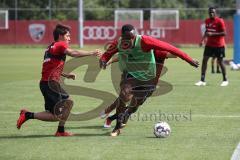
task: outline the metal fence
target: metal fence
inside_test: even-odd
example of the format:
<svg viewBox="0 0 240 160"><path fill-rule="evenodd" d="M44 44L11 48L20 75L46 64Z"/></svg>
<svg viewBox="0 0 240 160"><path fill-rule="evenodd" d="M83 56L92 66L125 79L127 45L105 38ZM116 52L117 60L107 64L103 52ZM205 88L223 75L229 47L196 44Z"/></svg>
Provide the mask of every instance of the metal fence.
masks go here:
<svg viewBox="0 0 240 160"><path fill-rule="evenodd" d="M76 5L76 8L53 8L49 7L43 8L0 8L0 10L8 10L9 12L9 19L12 20L77 20L78 18L78 9ZM150 18L150 11L153 9L178 9L179 11L180 19L203 19L207 17L208 17L208 11L207 13L208 8L180 8L182 9L174 8L137 8L135 9L140 9L144 11L144 19L147 20ZM114 19L114 12L116 8L84 8L84 19L87 20L109 20ZM234 8L219 8L217 9L219 16L220 16L225 19L232 19L234 14L236 13L236 9ZM120 7L116 9L121 9ZM126 9L127 8L122 8L122 9ZM133 9L135 8L130 8Z"/></svg>

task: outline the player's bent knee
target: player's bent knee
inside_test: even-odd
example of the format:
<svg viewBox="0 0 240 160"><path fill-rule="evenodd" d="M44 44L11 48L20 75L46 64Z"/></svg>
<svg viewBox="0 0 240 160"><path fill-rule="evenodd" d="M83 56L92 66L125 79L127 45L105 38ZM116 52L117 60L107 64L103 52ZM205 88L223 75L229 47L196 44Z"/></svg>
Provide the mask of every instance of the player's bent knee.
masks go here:
<svg viewBox="0 0 240 160"><path fill-rule="evenodd" d="M65 121L67 120L71 110L73 106L73 101L70 99L65 99L67 100L63 100L57 103L54 107L54 116L61 121Z"/></svg>

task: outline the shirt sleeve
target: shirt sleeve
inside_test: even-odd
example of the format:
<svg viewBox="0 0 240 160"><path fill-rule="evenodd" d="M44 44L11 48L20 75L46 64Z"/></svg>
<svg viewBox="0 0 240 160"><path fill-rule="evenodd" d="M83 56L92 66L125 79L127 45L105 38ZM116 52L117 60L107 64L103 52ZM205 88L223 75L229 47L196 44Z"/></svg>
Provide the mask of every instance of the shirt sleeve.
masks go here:
<svg viewBox="0 0 240 160"><path fill-rule="evenodd" d="M221 17L219 23L219 31L225 31L226 29L224 21Z"/></svg>
<svg viewBox="0 0 240 160"><path fill-rule="evenodd" d="M115 41L113 41L108 44L107 45L107 49L104 53L101 58L102 61L107 62L111 59L112 56L118 52L118 46L117 48L118 42L116 39Z"/></svg>
<svg viewBox="0 0 240 160"><path fill-rule="evenodd" d="M155 50L154 49L154 54L156 58L161 59L166 59L167 57L168 52L167 51Z"/></svg>
<svg viewBox="0 0 240 160"><path fill-rule="evenodd" d="M65 50L68 48L68 44L66 42L60 41L62 42L57 42L53 50L53 53L57 55L61 55L65 54Z"/></svg>
<svg viewBox="0 0 240 160"><path fill-rule="evenodd" d="M141 45L142 50L146 52L149 52L151 49L156 50L160 50L169 52L174 55L181 58L182 59L188 62L189 63L190 63L194 60L191 57L184 52L177 48L167 43L154 38L149 36L142 36Z"/></svg>

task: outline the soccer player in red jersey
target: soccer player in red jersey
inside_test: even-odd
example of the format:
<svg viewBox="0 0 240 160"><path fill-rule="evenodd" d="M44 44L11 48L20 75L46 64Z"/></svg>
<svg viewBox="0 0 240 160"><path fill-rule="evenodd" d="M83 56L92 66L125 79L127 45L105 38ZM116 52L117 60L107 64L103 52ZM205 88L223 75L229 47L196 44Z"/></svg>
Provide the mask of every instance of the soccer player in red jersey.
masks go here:
<svg viewBox="0 0 240 160"><path fill-rule="evenodd" d="M154 50L154 55L156 62L156 73L155 82L153 84L156 86L158 83L162 70L163 66L164 66L164 62L166 58L176 58L176 56L172 55L172 54L165 51L156 50L155 52ZM104 110L101 114L101 118L105 118L107 116L109 117L107 117L104 124L104 128L110 128L111 126L112 121L117 119L117 114L112 115L112 116L108 116L109 114L111 112L117 107L117 103L115 102ZM117 57L112 59L107 62L107 65L109 65L118 61L118 59ZM147 96L145 100L149 97L151 96L155 89L153 89ZM125 125L126 123L127 119L126 121L125 119Z"/></svg>
<svg viewBox="0 0 240 160"><path fill-rule="evenodd" d="M17 121L17 128L20 129L23 123L30 119L35 119L45 121L59 121L58 128L54 136L70 136L73 134L65 131L64 126L73 105L73 101L70 98L67 92L61 87L59 82L61 76L65 77L69 79L75 79L75 74L71 74L63 73L64 63L65 65L66 56L77 57L89 56L94 55L99 56L102 54L98 50L94 51L90 51L74 50L69 47L70 39L70 28L64 25L58 24L55 28L53 32L54 42L48 46L45 52L44 58L42 66L42 77L40 81L40 89L44 98L45 102L45 111L41 112L34 113L24 109L20 110L20 115Z"/></svg>
<svg viewBox="0 0 240 160"><path fill-rule="evenodd" d="M201 47L204 43L206 41L202 63L201 74L201 78L199 82L195 83L196 86L205 86L206 84L205 80L205 76L207 68L207 64L209 57L216 57L221 69L223 80L221 84L221 86L227 86L229 83L226 76L226 69L224 64L223 59L225 56L225 41L224 37L226 34L226 28L224 22L222 18L217 17L216 10L216 8L212 7L210 7L208 11L209 12L209 16L210 17L205 20L206 30L200 43Z"/></svg>
<svg viewBox="0 0 240 160"><path fill-rule="evenodd" d="M117 116L117 121L116 125L111 134L111 136L117 136L120 134L120 130L123 126L131 114L137 111L138 108L155 89L156 85L156 60L153 52L158 53L157 50L169 52L174 55L181 58L186 61L194 67L198 67L198 62L179 49L165 42L156 39L149 36L142 35L137 35L135 30L132 25L127 24L122 27L121 37L112 44L103 55L100 60L100 67L105 69L108 61L114 54L118 52L119 67L122 72L120 87L121 88L118 99L114 102L117 106L116 110ZM126 107L126 102L130 102L130 104Z"/></svg>

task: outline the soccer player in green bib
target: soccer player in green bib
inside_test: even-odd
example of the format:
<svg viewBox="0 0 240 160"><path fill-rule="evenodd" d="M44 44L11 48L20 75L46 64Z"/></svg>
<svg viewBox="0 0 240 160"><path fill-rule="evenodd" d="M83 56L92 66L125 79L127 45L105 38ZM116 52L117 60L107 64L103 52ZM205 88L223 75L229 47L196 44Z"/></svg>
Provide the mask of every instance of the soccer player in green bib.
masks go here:
<svg viewBox="0 0 240 160"><path fill-rule="evenodd" d="M117 123L110 136L118 136L120 133L120 129L125 126L128 119L130 115L137 111L138 107L143 104L147 97L148 97L152 94L156 87L156 63L154 53L158 53L155 51L165 51L170 53L176 56L181 58L193 66L198 68L199 64L198 61L194 60L189 56L185 53L179 49L165 42L161 41L149 36L143 35L137 35L134 26L127 24L122 26L121 35L118 40L114 41L107 49L103 55L100 60L100 67L104 69L106 68L108 62L115 53L118 53L118 59L119 67L122 72L119 97L116 100L112 105L116 105ZM127 106L125 105L130 102Z"/></svg>

